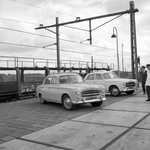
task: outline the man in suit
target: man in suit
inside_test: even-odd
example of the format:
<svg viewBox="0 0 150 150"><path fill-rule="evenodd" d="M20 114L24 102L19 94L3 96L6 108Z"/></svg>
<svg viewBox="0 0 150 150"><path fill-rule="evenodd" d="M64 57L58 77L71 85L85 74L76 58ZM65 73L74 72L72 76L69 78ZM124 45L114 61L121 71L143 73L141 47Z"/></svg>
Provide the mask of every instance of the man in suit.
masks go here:
<svg viewBox="0 0 150 150"><path fill-rule="evenodd" d="M150 101L150 64L148 64L146 65L147 69L147 72L145 72L146 76L146 81L145 86L146 84L146 89L148 97L149 98L145 101Z"/></svg>
<svg viewBox="0 0 150 150"><path fill-rule="evenodd" d="M145 72L145 68L147 67L143 66L140 68L138 79L139 83L143 84L142 85L143 94L145 94L145 88L146 76L147 74Z"/></svg>

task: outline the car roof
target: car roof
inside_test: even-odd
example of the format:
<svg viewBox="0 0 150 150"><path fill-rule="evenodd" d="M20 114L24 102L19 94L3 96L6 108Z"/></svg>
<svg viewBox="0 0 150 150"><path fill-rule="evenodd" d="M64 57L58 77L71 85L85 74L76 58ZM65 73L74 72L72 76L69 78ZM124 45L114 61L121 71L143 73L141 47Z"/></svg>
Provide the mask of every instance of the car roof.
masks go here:
<svg viewBox="0 0 150 150"><path fill-rule="evenodd" d="M53 75L57 76L68 75L80 75L78 73L70 72L65 72L61 73L54 73L47 76L53 76Z"/></svg>
<svg viewBox="0 0 150 150"><path fill-rule="evenodd" d="M100 74L114 72L112 71L100 71L98 72L93 72L88 74Z"/></svg>

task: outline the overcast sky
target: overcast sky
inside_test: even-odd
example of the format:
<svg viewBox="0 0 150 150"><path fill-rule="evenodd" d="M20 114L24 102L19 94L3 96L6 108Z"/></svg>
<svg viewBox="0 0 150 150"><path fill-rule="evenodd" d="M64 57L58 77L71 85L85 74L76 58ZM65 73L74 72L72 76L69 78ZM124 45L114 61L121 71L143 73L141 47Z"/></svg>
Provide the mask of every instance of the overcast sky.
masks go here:
<svg viewBox="0 0 150 150"><path fill-rule="evenodd" d="M45 58L50 59L56 59L56 46L54 45L44 48L45 46L56 43L55 36L53 33L43 29L41 30L35 30L35 28L39 26L39 24L47 25L51 25L56 23L56 17L59 17L59 23L76 20L76 17L80 17L80 19L114 13L120 11L129 10L129 0L0 0L0 56L8 56ZM89 39L89 33L85 31L78 30L66 27L60 27L60 39L64 39L69 41L60 40L60 47L61 51L60 59L65 60L90 61L92 55L95 62L106 62L109 66L112 62L115 66L115 69L117 69L117 62L116 39L112 39L111 36L113 32L113 27L116 27L118 32L119 48L120 69L122 70L122 48L124 52L123 54L124 58L125 67L129 72L131 69L131 58L130 35L130 14L126 14L104 25L97 29L92 32L92 40L93 46L89 45L89 41L84 41L82 45L80 42L84 40ZM136 19L137 49L138 55L141 59L141 65L145 65L150 62L150 41L149 43L150 35L150 0L134 0L135 7L140 11L134 14ZM94 20L92 22L92 29L103 24L117 16L100 19ZM80 28L88 30L89 26L88 22L81 23L67 25L73 27ZM55 28L51 28L49 29L55 32ZM74 51L72 52L65 52L67 51ZM43 35L45 36L38 36Z"/></svg>

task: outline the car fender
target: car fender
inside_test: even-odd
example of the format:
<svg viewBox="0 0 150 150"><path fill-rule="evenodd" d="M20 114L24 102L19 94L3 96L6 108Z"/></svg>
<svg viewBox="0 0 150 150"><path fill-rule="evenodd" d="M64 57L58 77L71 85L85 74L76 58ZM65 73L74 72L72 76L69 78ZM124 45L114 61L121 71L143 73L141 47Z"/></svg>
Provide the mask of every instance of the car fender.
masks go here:
<svg viewBox="0 0 150 150"><path fill-rule="evenodd" d="M114 86L118 87L119 91L122 91L123 89L123 83L116 82L119 84L110 84L109 89L110 92L110 88L113 86Z"/></svg>
<svg viewBox="0 0 150 150"><path fill-rule="evenodd" d="M68 90L64 91L63 91L61 95L61 102L63 100L63 96L66 95L68 95L71 99L73 101L76 99L75 94L75 92L71 90L68 91Z"/></svg>

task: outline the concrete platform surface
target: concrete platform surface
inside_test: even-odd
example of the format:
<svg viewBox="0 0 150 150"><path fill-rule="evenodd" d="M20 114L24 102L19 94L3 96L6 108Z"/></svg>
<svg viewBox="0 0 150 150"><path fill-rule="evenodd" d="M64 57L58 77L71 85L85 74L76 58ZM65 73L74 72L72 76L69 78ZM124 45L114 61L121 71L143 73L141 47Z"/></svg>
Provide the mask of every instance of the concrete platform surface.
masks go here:
<svg viewBox="0 0 150 150"><path fill-rule="evenodd" d="M83 115L79 117L74 118L49 127L27 135L20 137L20 138L3 143L0 146L0 150L106 150L150 150L150 102L146 102L145 99L146 97L139 94L139 95L132 97L126 99L121 101L102 108L102 109L91 112Z"/></svg>
<svg viewBox="0 0 150 150"><path fill-rule="evenodd" d="M91 113L78 117L72 120L79 121L88 123L94 123L107 125L124 126L129 127L133 125L138 121L144 117L148 113L134 112L119 111L113 110L99 110L95 111Z"/></svg>
<svg viewBox="0 0 150 150"><path fill-rule="evenodd" d="M111 145L111 146L106 149L108 150L150 150L150 129L149 131L145 130L133 129L132 130L122 137L117 141Z"/></svg>

